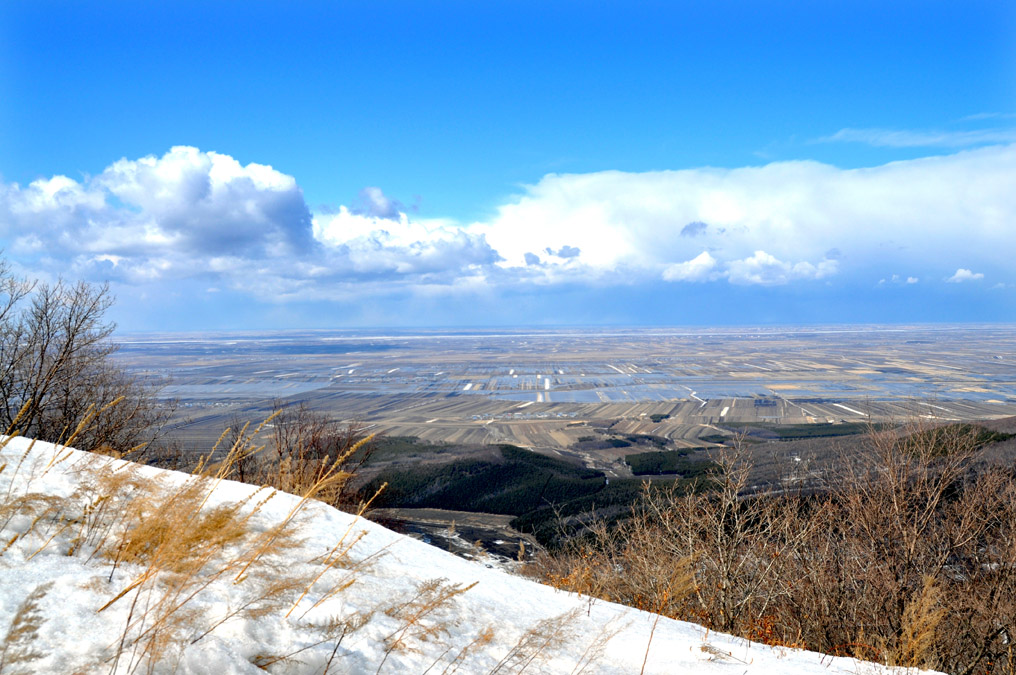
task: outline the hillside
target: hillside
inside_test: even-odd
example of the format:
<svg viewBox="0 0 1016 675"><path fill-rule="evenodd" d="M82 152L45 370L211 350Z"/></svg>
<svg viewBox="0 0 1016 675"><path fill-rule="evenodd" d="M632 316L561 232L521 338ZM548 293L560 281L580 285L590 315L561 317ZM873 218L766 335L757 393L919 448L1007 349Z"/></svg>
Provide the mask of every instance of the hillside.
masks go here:
<svg viewBox="0 0 1016 675"><path fill-rule="evenodd" d="M538 673L711 673L833 673L890 672L880 666L798 650L754 644L685 623L559 591L451 555L320 503L228 481L194 477L19 438L8 438L0 452L0 673L47 672L313 673Z"/></svg>

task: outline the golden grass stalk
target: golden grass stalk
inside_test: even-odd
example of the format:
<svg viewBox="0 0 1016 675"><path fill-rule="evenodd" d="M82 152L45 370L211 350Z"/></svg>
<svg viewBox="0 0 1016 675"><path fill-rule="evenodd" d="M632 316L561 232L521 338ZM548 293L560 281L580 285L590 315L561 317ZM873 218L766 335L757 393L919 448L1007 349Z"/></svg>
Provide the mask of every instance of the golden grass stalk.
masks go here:
<svg viewBox="0 0 1016 675"><path fill-rule="evenodd" d="M904 609L903 628L899 643L898 653L893 660L899 665L907 667L934 667L933 659L934 649L938 639L939 628L947 614L942 606L942 591L936 579L931 576L926 576L920 589Z"/></svg>
<svg viewBox="0 0 1016 675"><path fill-rule="evenodd" d="M11 666L23 666L46 655L33 648L33 642L37 639L44 620L39 606L41 601L53 586L52 581L38 586L20 603L0 646L0 672Z"/></svg>
<svg viewBox="0 0 1016 675"><path fill-rule="evenodd" d="M576 608L556 616L540 621L524 633L510 650L493 668L488 675L495 675L509 668L520 674L538 659L544 657L551 647L559 648L577 638L575 623L581 612Z"/></svg>
<svg viewBox="0 0 1016 675"><path fill-rule="evenodd" d="M386 614L401 621L401 626L384 638L386 648L382 659L378 666L378 674L392 652L398 649L406 647L409 640L425 640L448 630L446 624L439 620L433 621L425 621L434 613L448 606L453 598L466 592L476 586L477 582L466 585L449 583L446 579L433 579L420 584L416 594L408 600L391 606L384 610Z"/></svg>
<svg viewBox="0 0 1016 675"><path fill-rule="evenodd" d="M351 475L340 470L341 465L366 444L372 440L374 436L368 436L354 444L343 453L335 458L331 465L322 471L314 482L306 488L297 503L276 527L269 531L263 539L261 546L254 550L248 561L237 574L234 581L239 581L250 566L262 556L272 545L276 537L288 527L299 512L305 507L307 503L319 494L331 488L343 485Z"/></svg>

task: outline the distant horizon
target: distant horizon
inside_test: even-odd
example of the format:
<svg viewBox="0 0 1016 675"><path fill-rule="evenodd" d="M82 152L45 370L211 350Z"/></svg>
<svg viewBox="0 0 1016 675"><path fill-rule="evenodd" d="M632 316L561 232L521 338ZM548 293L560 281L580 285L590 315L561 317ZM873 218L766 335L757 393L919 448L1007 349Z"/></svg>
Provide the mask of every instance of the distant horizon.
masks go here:
<svg viewBox="0 0 1016 675"><path fill-rule="evenodd" d="M171 335L194 336L284 336L302 334L349 334L351 339L414 337L439 337L446 336L467 337L532 336L562 334L576 335L596 331L624 336L628 330L633 335L652 333L669 334L693 334L726 333L740 331L755 331L771 333L799 331L823 333L855 333L873 329L879 332L903 332L909 329L936 331L1016 328L1016 321L1004 322L945 322L857 323L686 325L638 325L634 324L566 325L470 326L448 326L412 327L378 326L323 328L215 329L113 331L114 341L118 337Z"/></svg>

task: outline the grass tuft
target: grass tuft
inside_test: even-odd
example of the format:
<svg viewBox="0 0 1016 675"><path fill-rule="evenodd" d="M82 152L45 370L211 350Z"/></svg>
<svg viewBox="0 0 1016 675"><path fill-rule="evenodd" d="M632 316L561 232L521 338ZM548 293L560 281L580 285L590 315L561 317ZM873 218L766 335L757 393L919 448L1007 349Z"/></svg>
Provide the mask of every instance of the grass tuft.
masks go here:
<svg viewBox="0 0 1016 675"><path fill-rule="evenodd" d="M0 645L0 673L20 674L36 672L30 665L45 655L32 647L45 620L39 606L41 601L54 585L50 582L36 587L20 604Z"/></svg>

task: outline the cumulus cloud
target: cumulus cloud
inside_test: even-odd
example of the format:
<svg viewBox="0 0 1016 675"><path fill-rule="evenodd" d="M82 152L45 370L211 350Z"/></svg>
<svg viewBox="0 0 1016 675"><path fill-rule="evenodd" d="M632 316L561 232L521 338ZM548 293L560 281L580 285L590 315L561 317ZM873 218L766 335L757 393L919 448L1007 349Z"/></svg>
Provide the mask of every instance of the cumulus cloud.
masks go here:
<svg viewBox="0 0 1016 675"><path fill-rule="evenodd" d="M557 250L566 243L582 249L581 263L562 270L549 265L544 273L615 283L662 277L672 280L695 276L689 263L706 250L716 264L711 274L737 284L770 285L842 278L867 284L888 265L911 268L915 279L941 268L951 251L972 251L987 268L1008 266L1005 251L1016 249L1016 231L1010 226L1016 215L1016 191L1012 191L1011 176L1016 174L1016 145L998 146L859 169L843 169L812 161L792 161L735 169L710 168L636 173L609 171L587 174L549 174L500 207L493 219L464 226L471 232L481 232L504 260L498 265L506 269L525 266L524 253L535 250Z"/></svg>
<svg viewBox="0 0 1016 675"><path fill-rule="evenodd" d="M564 259L575 258L581 255L581 251L579 248L567 245L566 245L555 251L549 247L544 249L549 255L555 256Z"/></svg>
<svg viewBox="0 0 1016 675"><path fill-rule="evenodd" d="M418 283L451 285L500 259L481 235L439 222L410 222L397 201L372 186L362 190L354 211L343 206L335 213L313 216L295 179L265 164L242 164L227 155L179 145L160 157L116 161L98 175L77 181L62 175L35 181L28 185L0 184L0 233L10 254L34 260L36 266L83 277L139 284L199 277L222 279L234 288L271 298L302 294L327 298L333 289L374 282L383 293L385 281L393 288Z"/></svg>
<svg viewBox="0 0 1016 675"><path fill-rule="evenodd" d="M1016 249L1016 197L1011 177L1016 174L1016 146L1012 144L852 170L809 161L780 162L748 168L547 175L496 207L491 218L476 222L410 216L400 202L376 187L366 187L351 205L310 211L296 179L265 164L242 164L228 155L179 146L160 157L118 160L98 175L77 180L59 175L23 185L0 183L0 243L8 253L46 272L143 284L199 277L205 285L275 298L328 298L404 292L438 293L565 284L619 285L665 281L767 286L817 282L858 283L868 288L889 269L908 270L895 284L940 277L958 250L969 256L967 264L981 272L959 269L950 282L1002 276L1010 267L1008 251Z"/></svg>
<svg viewBox="0 0 1016 675"><path fill-rule="evenodd" d="M780 285L796 280L815 280L827 277L837 272L837 261L823 260L815 264L804 261L795 263L785 262L760 249L748 258L729 262L727 276L731 283L741 284Z"/></svg>
<svg viewBox="0 0 1016 675"><path fill-rule="evenodd" d="M670 265L665 269L662 275L663 279L669 281L691 281L696 282L705 281L717 278L716 268L718 262L706 250L693 259L683 262Z"/></svg>
<svg viewBox="0 0 1016 675"><path fill-rule="evenodd" d="M885 278L880 279L879 285L884 285L888 283L912 285L918 283L920 278L909 275L905 280L898 274L892 274L888 280Z"/></svg>
<svg viewBox="0 0 1016 675"><path fill-rule="evenodd" d="M129 254L161 249L168 245L175 251L196 254L262 255L271 252L293 253L306 251L311 244L309 235L310 213L294 178L274 170L271 166L253 163L244 166L227 155L180 146L173 148L161 158L151 156L136 160L120 159L87 184L90 191L104 191L108 196L105 210L95 229L100 234L108 234L111 223L116 237L104 237L97 242L104 251L115 249Z"/></svg>
<svg viewBox="0 0 1016 675"><path fill-rule="evenodd" d="M970 269L960 268L950 277L946 278L946 281L950 283L959 283L982 280L984 277L984 273L973 273Z"/></svg>
<svg viewBox="0 0 1016 675"><path fill-rule="evenodd" d="M725 269L720 269L718 262L709 252L704 252L689 261L670 265L663 271L662 278L668 281L690 281L695 282L708 281L725 278L732 283L741 285L748 284L769 286L781 285L800 280L817 280L836 274L838 263L834 260L824 259L815 264L804 261L793 263L785 262L760 249L748 258L730 261L725 264Z"/></svg>
<svg viewBox="0 0 1016 675"><path fill-rule="evenodd" d="M408 284L450 284L465 276L482 276L483 270L501 259L489 245L482 234L474 234L454 225L441 221L411 221L405 213L400 213L397 220L357 214L342 206L337 213L315 216L312 233L321 246L317 270L313 279L323 286L312 293L327 295L327 284L335 282L370 281L400 286Z"/></svg>
<svg viewBox="0 0 1016 675"><path fill-rule="evenodd" d="M114 276L134 281L205 273L204 259L227 255L246 259L304 255L314 246L310 233L311 216L294 179L265 165L251 163L245 166L228 156L187 147L175 147L161 157L148 156L137 160L121 159L96 176L79 181L63 176L37 180L23 188L17 184L4 185L0 194L0 232L10 239L11 252L29 255L35 253L86 274L91 269L111 269Z"/></svg>

